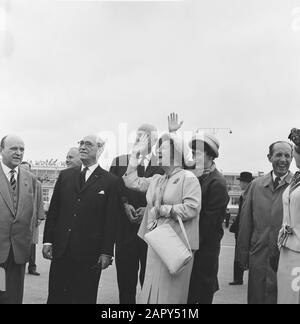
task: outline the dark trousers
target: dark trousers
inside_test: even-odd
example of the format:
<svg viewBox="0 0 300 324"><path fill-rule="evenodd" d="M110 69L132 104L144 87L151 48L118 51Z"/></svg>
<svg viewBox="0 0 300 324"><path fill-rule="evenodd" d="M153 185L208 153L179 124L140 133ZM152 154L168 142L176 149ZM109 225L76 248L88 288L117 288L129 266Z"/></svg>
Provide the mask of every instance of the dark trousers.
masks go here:
<svg viewBox="0 0 300 324"><path fill-rule="evenodd" d="M92 265L76 261L72 258L69 248L63 257L55 259L51 262L49 278L49 291L47 304L97 304L97 296L100 277L101 273L92 269Z"/></svg>
<svg viewBox="0 0 300 324"><path fill-rule="evenodd" d="M235 252L234 269L234 281L243 282L244 272L243 266L242 268L240 264L240 263L236 261L236 257L237 253L236 248L237 250L237 236L236 239L236 245Z"/></svg>
<svg viewBox="0 0 300 324"><path fill-rule="evenodd" d="M199 250L195 252L194 263L190 283L188 300L188 304L212 304L215 292L219 290L218 276L219 262L220 246L213 247L208 245L209 246L200 246Z"/></svg>
<svg viewBox="0 0 300 324"><path fill-rule="evenodd" d="M25 266L25 264L20 265L15 263L13 251L11 248L7 261L0 266L6 269L6 292L0 292L0 304L22 304L23 300L24 288Z"/></svg>
<svg viewBox="0 0 300 324"><path fill-rule="evenodd" d="M226 213L225 220L225 227L228 228L229 228L231 215L230 213Z"/></svg>
<svg viewBox="0 0 300 324"><path fill-rule="evenodd" d="M116 258L117 278L119 290L119 300L120 304L136 304L136 290L138 282L138 277L142 287L144 282L146 265L147 253L147 244L137 236L132 241L116 245Z"/></svg>
<svg viewBox="0 0 300 324"><path fill-rule="evenodd" d="M34 244L33 243L31 247L31 251L28 267L28 271L35 271L37 267L36 264L36 245Z"/></svg>

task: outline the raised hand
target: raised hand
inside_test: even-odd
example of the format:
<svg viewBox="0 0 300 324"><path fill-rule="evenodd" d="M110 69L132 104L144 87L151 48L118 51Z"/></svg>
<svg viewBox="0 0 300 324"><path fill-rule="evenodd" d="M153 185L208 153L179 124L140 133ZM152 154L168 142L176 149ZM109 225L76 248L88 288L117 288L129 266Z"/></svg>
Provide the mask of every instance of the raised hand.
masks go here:
<svg viewBox="0 0 300 324"><path fill-rule="evenodd" d="M183 124L183 121L179 122L178 119L178 114L172 113L168 116L168 128L170 133L174 133L175 132L181 128Z"/></svg>
<svg viewBox="0 0 300 324"><path fill-rule="evenodd" d="M137 156L137 157L145 152L147 152L149 145L149 136L147 134L143 134L141 137L140 136L134 145L133 148L133 154Z"/></svg>

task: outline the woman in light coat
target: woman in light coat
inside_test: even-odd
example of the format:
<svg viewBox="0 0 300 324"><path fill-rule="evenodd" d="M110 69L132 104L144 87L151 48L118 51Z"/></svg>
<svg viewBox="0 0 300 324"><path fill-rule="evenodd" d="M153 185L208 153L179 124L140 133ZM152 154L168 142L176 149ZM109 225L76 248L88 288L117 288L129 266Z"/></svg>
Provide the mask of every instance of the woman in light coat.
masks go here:
<svg viewBox="0 0 300 324"><path fill-rule="evenodd" d="M283 226L280 232L278 244L281 249L280 254L279 266L277 275L278 283L278 304L300 304L300 172L298 171L294 176L290 185L283 194L283 203L284 213ZM300 169L300 130L293 130L290 137L294 142L296 144L294 148L294 158L298 169Z"/></svg>
<svg viewBox="0 0 300 324"><path fill-rule="evenodd" d="M145 234L154 227L155 224L160 225L166 223L170 224L175 231L181 238L184 243L185 239L179 224L177 217L181 218L183 222L192 251L199 249L199 215L201 207L201 187L196 177L190 172L183 169L183 160L188 160L188 149L176 135L172 134L166 134L161 137L157 146L159 164L164 168L165 175L156 175L152 178L139 178L137 174L137 167L140 148L147 143L146 138L141 138L139 143L135 147L129 163L127 172L123 178L127 187L141 191L147 191L147 207L138 234L143 239L145 239ZM189 262L179 274L171 275L166 267L159 257L149 245L148 248L147 261L145 279L141 294L140 303L145 304L186 304L187 302L190 278L193 266L193 259Z"/></svg>

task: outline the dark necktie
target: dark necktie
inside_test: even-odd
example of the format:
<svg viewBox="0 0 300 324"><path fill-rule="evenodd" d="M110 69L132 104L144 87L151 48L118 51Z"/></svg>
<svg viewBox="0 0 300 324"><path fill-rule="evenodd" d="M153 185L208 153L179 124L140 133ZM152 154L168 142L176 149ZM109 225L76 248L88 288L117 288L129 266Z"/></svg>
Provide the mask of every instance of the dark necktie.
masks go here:
<svg viewBox="0 0 300 324"><path fill-rule="evenodd" d="M86 167L81 171L80 176L80 187L81 189L84 185L86 181L86 174L89 169L90 168Z"/></svg>
<svg viewBox="0 0 300 324"><path fill-rule="evenodd" d="M281 178L277 176L274 182L274 188L275 190L278 186L281 180Z"/></svg>
<svg viewBox="0 0 300 324"><path fill-rule="evenodd" d="M10 179L11 188L12 188L14 192L16 189L17 181L16 183L15 175L16 171L14 170L12 170L9 172L11 176Z"/></svg>

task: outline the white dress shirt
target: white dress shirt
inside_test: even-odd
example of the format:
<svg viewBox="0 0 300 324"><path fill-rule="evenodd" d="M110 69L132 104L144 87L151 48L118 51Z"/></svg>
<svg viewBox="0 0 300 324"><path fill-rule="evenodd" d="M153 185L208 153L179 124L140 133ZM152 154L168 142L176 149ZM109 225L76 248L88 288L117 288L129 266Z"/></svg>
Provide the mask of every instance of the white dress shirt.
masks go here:
<svg viewBox="0 0 300 324"><path fill-rule="evenodd" d="M281 182L288 176L289 172L288 171L285 175L280 177L280 182ZM275 182L277 177L274 172L273 170L272 173L272 177L274 182Z"/></svg>
<svg viewBox="0 0 300 324"><path fill-rule="evenodd" d="M92 174L97 168L100 165L97 163L93 165L88 167L88 169L85 176L85 181L87 181ZM86 168L84 167L86 166L82 165L81 170L82 171Z"/></svg>
<svg viewBox="0 0 300 324"><path fill-rule="evenodd" d="M145 156L141 156L138 161L138 163L140 166L143 161L143 165L146 172L147 168L149 165L153 154L151 153Z"/></svg>

